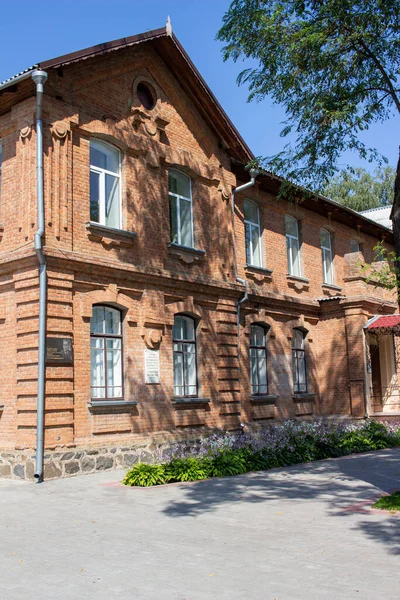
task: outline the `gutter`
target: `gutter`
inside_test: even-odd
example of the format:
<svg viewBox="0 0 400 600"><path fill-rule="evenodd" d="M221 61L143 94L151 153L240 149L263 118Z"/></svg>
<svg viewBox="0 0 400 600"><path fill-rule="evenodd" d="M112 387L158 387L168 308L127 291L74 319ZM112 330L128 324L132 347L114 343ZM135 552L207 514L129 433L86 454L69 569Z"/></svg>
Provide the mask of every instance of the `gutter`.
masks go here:
<svg viewBox="0 0 400 600"><path fill-rule="evenodd" d="M4 90L9 87L16 85L22 81L27 79L30 78L35 67L31 67L25 71L10 78L2 82L0 82L0 92Z"/></svg>
<svg viewBox="0 0 400 600"><path fill-rule="evenodd" d="M43 251L44 219L43 165L43 126L42 119L43 97L43 87L47 79L47 72L36 70L30 74L36 86L36 163L38 228L34 236L34 246L39 265L39 321L38 344L38 379L37 412L36 453L36 460L34 477L39 484L43 481L44 461L44 416L45 394L45 363L46 341L46 320L47 272L46 259Z"/></svg>
<svg viewBox="0 0 400 600"><path fill-rule="evenodd" d="M237 251L235 227L235 194L239 193L250 187L254 186L256 178L259 173L257 169L250 169L250 181L234 189L231 196L231 210L232 222L233 242L235 275L236 281L244 286L244 296L238 300L237 307L237 324L238 346L239 379L239 385L240 383L240 313L241 305L248 300L248 292L247 281L239 277L237 258Z"/></svg>

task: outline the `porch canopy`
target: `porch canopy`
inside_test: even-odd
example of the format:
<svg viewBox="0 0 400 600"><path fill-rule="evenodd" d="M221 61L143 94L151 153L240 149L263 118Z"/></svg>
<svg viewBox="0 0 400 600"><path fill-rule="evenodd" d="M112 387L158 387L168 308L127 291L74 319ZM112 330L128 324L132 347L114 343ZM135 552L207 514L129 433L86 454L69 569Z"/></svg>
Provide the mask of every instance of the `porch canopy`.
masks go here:
<svg viewBox="0 0 400 600"><path fill-rule="evenodd" d="M396 314L392 315L376 315L367 321L367 322L364 326L365 332L380 334L388 334L392 333L394 335L400 336L400 314Z"/></svg>

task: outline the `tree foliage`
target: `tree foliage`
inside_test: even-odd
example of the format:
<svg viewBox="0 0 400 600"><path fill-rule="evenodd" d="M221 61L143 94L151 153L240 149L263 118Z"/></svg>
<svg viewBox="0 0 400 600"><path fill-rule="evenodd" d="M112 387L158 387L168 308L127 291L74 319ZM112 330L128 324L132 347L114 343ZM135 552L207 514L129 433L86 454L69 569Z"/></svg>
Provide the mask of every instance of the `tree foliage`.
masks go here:
<svg viewBox="0 0 400 600"><path fill-rule="evenodd" d="M244 70L239 75L238 82L249 86L249 100L261 100L268 96L285 107L287 116L281 135L295 137L280 153L260 159L261 166L289 180L313 189L322 189L335 172L338 159L346 150L354 150L362 158L370 160L382 160L376 149L366 147L359 135L373 123L384 121L400 111L399 75L400 71L400 0L234 0L223 19L223 25L217 37L226 44L223 51L225 59L255 59L255 66Z"/></svg>
<svg viewBox="0 0 400 600"><path fill-rule="evenodd" d="M328 183L323 189L323 194L341 204L358 212L381 206L391 205L393 201L393 190L395 174L395 170L389 166L383 167L378 167L373 174L360 167L343 169L338 175L330 179Z"/></svg>

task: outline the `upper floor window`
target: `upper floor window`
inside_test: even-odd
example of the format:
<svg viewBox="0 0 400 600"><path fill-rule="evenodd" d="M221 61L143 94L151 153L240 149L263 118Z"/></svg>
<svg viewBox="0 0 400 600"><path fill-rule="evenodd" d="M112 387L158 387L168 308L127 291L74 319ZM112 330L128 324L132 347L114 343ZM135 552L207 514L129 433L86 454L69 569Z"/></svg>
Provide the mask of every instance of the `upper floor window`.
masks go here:
<svg viewBox="0 0 400 600"><path fill-rule="evenodd" d="M122 345L121 322L121 312L117 309L107 306L94 306L90 323L91 351L91 397L94 399L103 399L108 400L119 399L123 398L122 370Z"/></svg>
<svg viewBox="0 0 400 600"><path fill-rule="evenodd" d="M294 276L301 277L300 249L299 229L297 220L289 215L285 215L285 221L286 239L288 270L289 274Z"/></svg>
<svg viewBox="0 0 400 600"><path fill-rule="evenodd" d="M352 239L350 241L350 251L351 253L355 253L360 251L360 246L358 242Z"/></svg>
<svg viewBox="0 0 400 600"><path fill-rule="evenodd" d="M261 242L259 208L255 203L247 199L244 202L244 215L245 231L246 253L246 261L248 265L262 267L261 252Z"/></svg>
<svg viewBox="0 0 400 600"><path fill-rule="evenodd" d="M98 140L91 140L90 145L90 221L103 225L119 229L121 226L121 197L120 152L116 148Z"/></svg>
<svg viewBox="0 0 400 600"><path fill-rule="evenodd" d="M333 284L333 267L332 250L331 235L326 229L320 229L320 236L322 256L323 282L327 284Z"/></svg>
<svg viewBox="0 0 400 600"><path fill-rule="evenodd" d="M193 231L192 208L191 178L177 170L168 170L168 183L170 210L171 241L180 245L189 247L193 247Z"/></svg>
<svg viewBox="0 0 400 600"><path fill-rule="evenodd" d="M268 393L267 362L267 346L266 335L267 333L266 328L260 325L251 325L250 342L250 365L251 385L252 395L260 395Z"/></svg>
<svg viewBox="0 0 400 600"><path fill-rule="evenodd" d="M174 319L173 332L173 358L174 380L174 395L177 397L184 397L197 396L197 381L196 348L195 323L193 318L183 315L176 315Z"/></svg>
<svg viewBox="0 0 400 600"><path fill-rule="evenodd" d="M306 332L300 329L293 329L292 346L293 377L294 383L294 393L307 393L307 378L306 367L305 344L305 340Z"/></svg>

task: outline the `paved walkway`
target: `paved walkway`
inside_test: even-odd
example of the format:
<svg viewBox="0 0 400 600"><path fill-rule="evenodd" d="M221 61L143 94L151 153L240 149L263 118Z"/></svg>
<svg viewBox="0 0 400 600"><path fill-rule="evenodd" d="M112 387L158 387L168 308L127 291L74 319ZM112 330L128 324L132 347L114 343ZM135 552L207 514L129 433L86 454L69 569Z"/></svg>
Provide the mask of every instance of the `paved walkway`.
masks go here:
<svg viewBox="0 0 400 600"><path fill-rule="evenodd" d="M177 484L151 489L127 488L118 485L122 472L109 472L38 484L6 481L0 481L0 597L5 600L82 600L87 598L97 600L202 600L206 599L281 600L400 600L400 517L369 510L370 502L384 491L400 489L400 450L390 450L288 468L190 484Z"/></svg>

